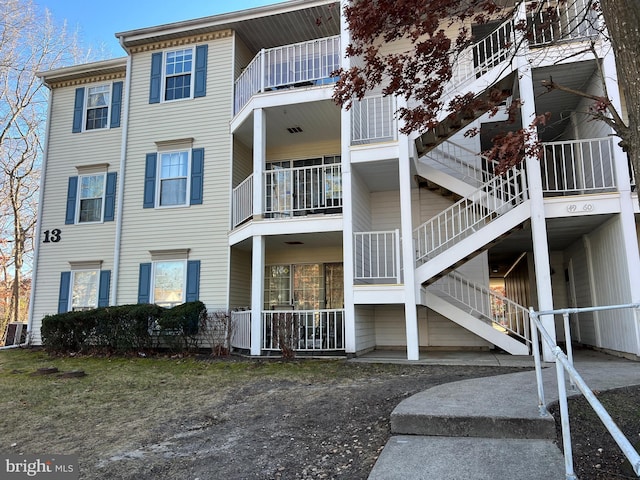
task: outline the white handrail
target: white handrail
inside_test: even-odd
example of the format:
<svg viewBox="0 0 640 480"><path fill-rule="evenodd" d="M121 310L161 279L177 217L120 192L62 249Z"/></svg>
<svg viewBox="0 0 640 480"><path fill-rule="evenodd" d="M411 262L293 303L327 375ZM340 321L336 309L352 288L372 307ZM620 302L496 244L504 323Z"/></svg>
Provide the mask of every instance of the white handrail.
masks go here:
<svg viewBox="0 0 640 480"><path fill-rule="evenodd" d="M354 101L351 110L351 144L356 145L397 140L397 136L396 101L394 96L375 95L366 97L359 101Z"/></svg>
<svg viewBox="0 0 640 480"><path fill-rule="evenodd" d="M477 186L482 185L495 175L495 168L499 162L490 159L479 153L475 152L450 140L446 140L434 148L425 155L430 160L453 170L463 176L463 179L473 179Z"/></svg>
<svg viewBox="0 0 640 480"><path fill-rule="evenodd" d="M317 310L272 310L262 311L263 327L262 350L280 350L278 335L283 334L278 329L279 321L284 319L292 324L289 332L292 336L291 341L295 343L295 351L332 351L345 349L345 334L344 309L319 309Z"/></svg>
<svg viewBox="0 0 640 480"><path fill-rule="evenodd" d="M526 2L532 7L528 7L527 20L530 37L529 44L533 47L542 46L561 41L577 40L597 36L599 32L596 25L597 19L597 13L592 7L593 0L578 0L562 2L555 0L537 0L532 2Z"/></svg>
<svg viewBox="0 0 640 480"><path fill-rule="evenodd" d="M556 360L556 371L563 439L566 479L576 479L573 467L572 449L568 411L568 403L565 382L565 371L569 374L572 384L578 388L600 419L633 467L635 473L640 477L640 456L616 424L573 365L571 350L571 337L568 318L569 314L598 311L631 308L640 309L640 304L627 304L610 306L563 309L537 312L530 308L529 312L531 321L532 339L538 391L538 406L542 414L546 412L538 335L539 331L543 341L551 351ZM565 341L568 349L568 356L563 352L541 323L539 317L552 315L561 314L564 318Z"/></svg>
<svg viewBox="0 0 640 480"><path fill-rule="evenodd" d="M253 212L253 174L252 174L232 190L232 227L235 228L247 219L251 217Z"/></svg>
<svg viewBox="0 0 640 480"><path fill-rule="evenodd" d="M401 284L400 251L400 234L398 229L390 231L358 232L354 232L354 280L361 281L374 281L391 280L398 284Z"/></svg>
<svg viewBox="0 0 640 480"><path fill-rule="evenodd" d="M481 316L490 324L500 326L529 345L531 342L528 321L529 310L513 301L481 285L476 284L466 278L458 272L454 271L446 275L429 286L429 289L434 289L461 303Z"/></svg>
<svg viewBox="0 0 640 480"><path fill-rule="evenodd" d="M244 311L231 312L231 321L232 325L231 330L231 347L236 348L250 350L251 346L251 311L248 310Z"/></svg>
<svg viewBox="0 0 640 480"><path fill-rule="evenodd" d="M461 200L418 227L414 231L414 235L417 263L423 263L486 225L492 220L511 210L522 203L527 199L527 189L525 184L523 171L514 167L501 176L495 177L469 196Z"/></svg>

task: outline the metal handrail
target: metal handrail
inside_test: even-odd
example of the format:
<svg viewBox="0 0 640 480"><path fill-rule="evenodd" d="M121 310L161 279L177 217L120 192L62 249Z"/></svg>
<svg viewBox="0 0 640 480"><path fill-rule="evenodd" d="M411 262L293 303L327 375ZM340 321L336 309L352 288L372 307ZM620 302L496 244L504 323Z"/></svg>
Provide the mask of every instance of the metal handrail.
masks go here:
<svg viewBox="0 0 640 480"><path fill-rule="evenodd" d="M542 416L547 414L545 405L538 331L539 331L543 341L548 347L555 358L557 382L561 418L566 480L576 480L576 476L574 471L568 411L568 403L565 382L565 370L569 374L572 384L578 388L602 422L631 464L636 475L640 476L640 456L633 446L626 437L574 367L569 324L569 315L584 312L589 312L630 308L640 309L640 303L622 305L595 307L574 308L535 312L532 307L529 309L537 385L538 389L538 406ZM539 317L563 314L567 355L563 352L542 324Z"/></svg>

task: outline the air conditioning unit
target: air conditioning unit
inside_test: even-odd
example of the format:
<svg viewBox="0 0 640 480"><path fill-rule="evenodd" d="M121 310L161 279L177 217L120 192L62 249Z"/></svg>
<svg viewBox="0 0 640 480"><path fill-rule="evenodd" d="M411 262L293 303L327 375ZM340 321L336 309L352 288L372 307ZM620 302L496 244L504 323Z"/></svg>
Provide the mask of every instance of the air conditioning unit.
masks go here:
<svg viewBox="0 0 640 480"><path fill-rule="evenodd" d="M12 322L7 325L5 340L5 346L17 345L22 344L26 342L27 325L26 323Z"/></svg>

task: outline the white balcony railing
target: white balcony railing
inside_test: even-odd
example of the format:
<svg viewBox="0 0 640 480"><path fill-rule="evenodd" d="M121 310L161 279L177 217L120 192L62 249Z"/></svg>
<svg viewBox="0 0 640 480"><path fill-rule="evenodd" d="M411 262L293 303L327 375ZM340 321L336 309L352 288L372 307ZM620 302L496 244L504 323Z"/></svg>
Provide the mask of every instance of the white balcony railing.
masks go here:
<svg viewBox="0 0 640 480"><path fill-rule="evenodd" d="M544 143L543 157L541 163L543 191L549 194L574 194L595 193L603 191L611 191L616 189L612 138L592 139Z"/></svg>
<svg viewBox="0 0 640 480"><path fill-rule="evenodd" d="M340 67L340 36L334 36L295 44L268 49L261 50L258 54L249 64L235 82L235 113L239 112L250 99L254 95L260 92L284 88L320 85L334 82L330 74Z"/></svg>
<svg viewBox="0 0 640 480"><path fill-rule="evenodd" d="M232 190L232 216L233 228L235 228L247 219L252 217L253 209L253 175L251 175Z"/></svg>
<svg viewBox="0 0 640 480"><path fill-rule="evenodd" d="M430 151L425 156L427 162L433 162L437 164L446 171L451 171L453 176L477 187L482 185L495 175L495 169L498 163L497 161L491 160L484 156L455 143L449 140L441 143Z"/></svg>
<svg viewBox="0 0 640 480"><path fill-rule="evenodd" d="M359 283L401 283L401 265L400 234L398 229L391 231L361 232L354 232L354 280Z"/></svg>
<svg viewBox="0 0 640 480"><path fill-rule="evenodd" d="M416 252L416 260L420 265L487 225L494 219L509 211L525 201L528 197L523 171L514 167L502 176L495 177L469 196L454 204L436 216L421 225L414 230L414 237Z"/></svg>
<svg viewBox="0 0 640 480"><path fill-rule="evenodd" d="M597 12L593 7L593 0L570 0L564 1L548 0L527 1L527 19L531 47L542 46L554 43L590 38L598 35Z"/></svg>
<svg viewBox="0 0 640 480"><path fill-rule="evenodd" d="M429 287L430 290L434 290L454 300L454 302L463 305L466 310L481 317L486 322L496 327L501 327L514 336L519 338L525 343L530 344L529 319L529 313L528 309L505 297L481 285L477 285L455 271L444 276Z"/></svg>
<svg viewBox="0 0 640 480"><path fill-rule="evenodd" d="M240 311L231 313L231 347L234 348L249 350L251 347L251 311Z"/></svg>
<svg viewBox="0 0 640 480"><path fill-rule="evenodd" d="M397 135L396 104L395 97L378 95L367 97L359 101L354 101L351 110L351 144L356 145L392 141L397 140Z"/></svg>
<svg viewBox="0 0 640 480"><path fill-rule="evenodd" d="M263 312L263 327L262 350L280 350L281 336L288 336L283 341L292 346L298 351L333 351L345 349L345 340L344 309L320 309L318 310L276 310Z"/></svg>
<svg viewBox="0 0 640 480"><path fill-rule="evenodd" d="M333 211L342 207L342 188L341 165L337 163L319 166L288 168L279 168L264 172L264 180L266 200L264 213L268 216L283 216L300 215L310 213Z"/></svg>

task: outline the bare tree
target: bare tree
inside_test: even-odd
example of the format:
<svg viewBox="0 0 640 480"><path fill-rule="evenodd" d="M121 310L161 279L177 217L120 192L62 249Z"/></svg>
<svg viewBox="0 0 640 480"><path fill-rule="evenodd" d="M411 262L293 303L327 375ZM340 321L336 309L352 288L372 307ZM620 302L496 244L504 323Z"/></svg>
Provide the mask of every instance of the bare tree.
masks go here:
<svg viewBox="0 0 640 480"><path fill-rule="evenodd" d="M0 319L0 335L4 335L7 322L23 320L27 310L29 281L33 246L42 153L42 142L46 115L47 91L36 75L39 72L71 64L78 57L79 50L75 36L67 36L65 25L56 25L48 11L41 11L31 0L0 0L0 219L0 271L2 275L3 291L8 293L9 299L3 299L6 307Z"/></svg>

